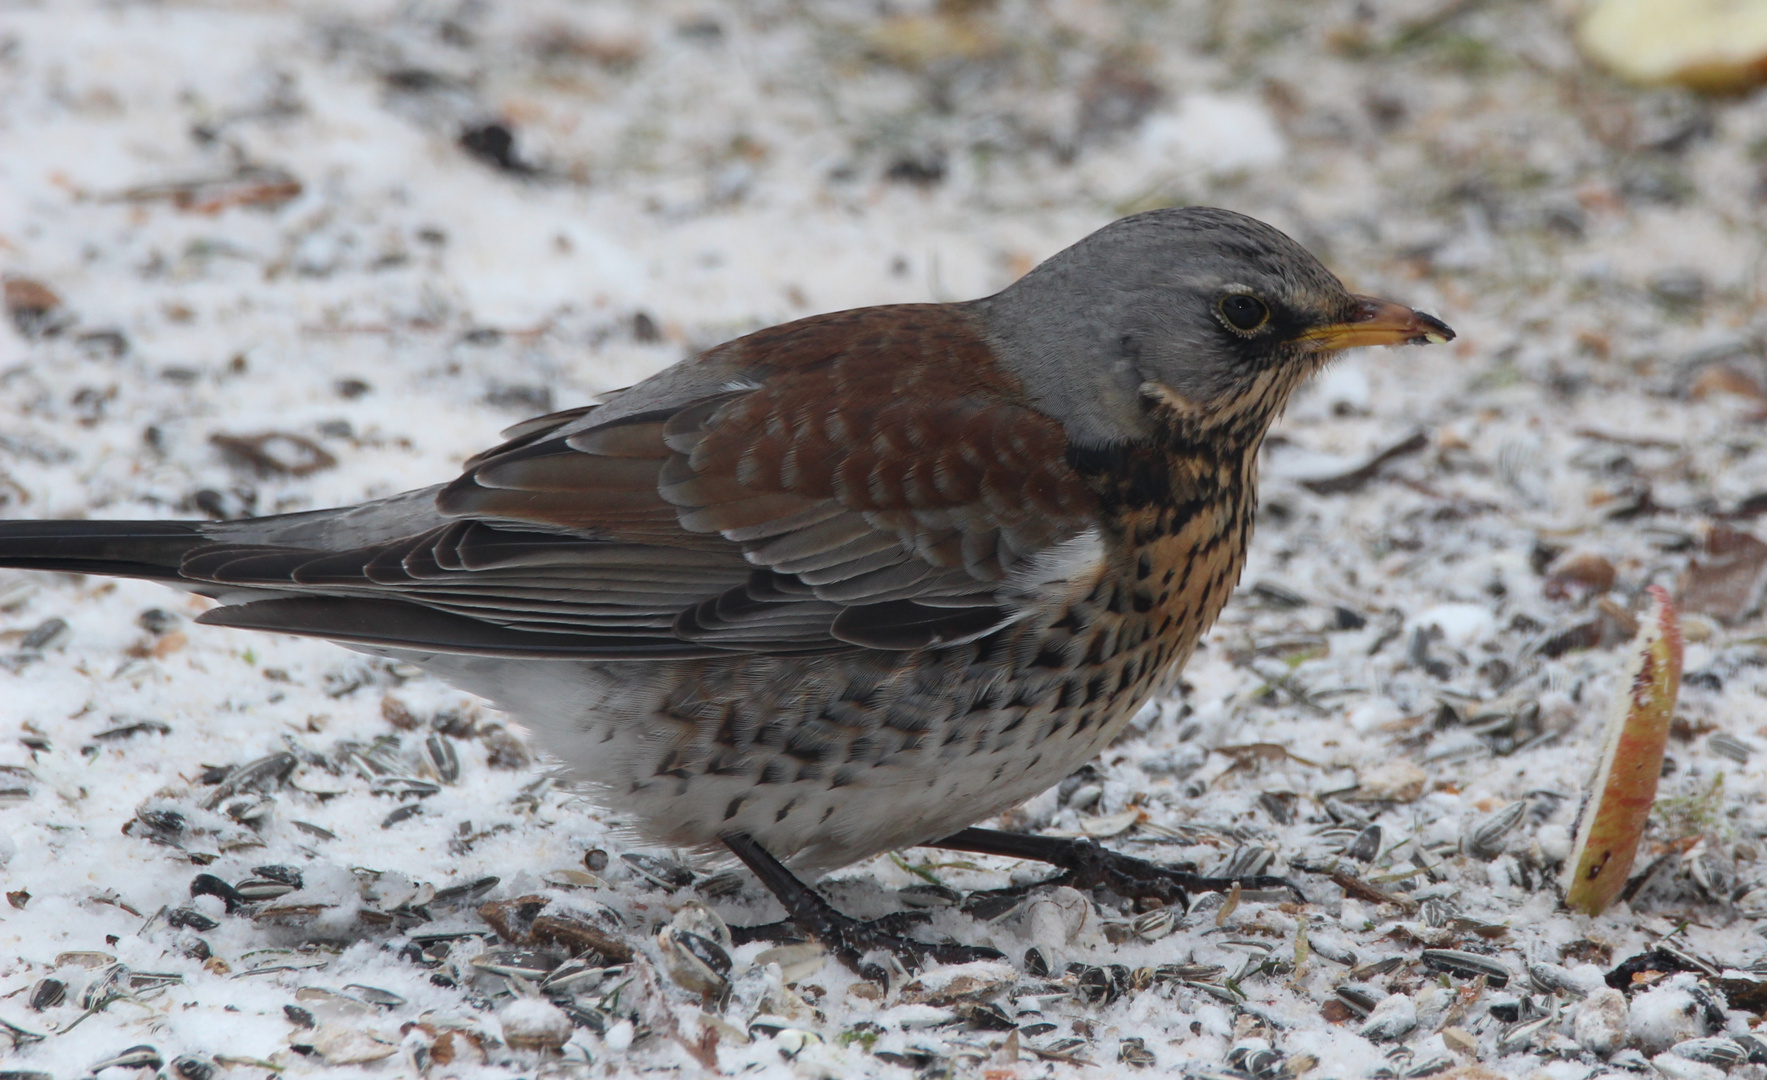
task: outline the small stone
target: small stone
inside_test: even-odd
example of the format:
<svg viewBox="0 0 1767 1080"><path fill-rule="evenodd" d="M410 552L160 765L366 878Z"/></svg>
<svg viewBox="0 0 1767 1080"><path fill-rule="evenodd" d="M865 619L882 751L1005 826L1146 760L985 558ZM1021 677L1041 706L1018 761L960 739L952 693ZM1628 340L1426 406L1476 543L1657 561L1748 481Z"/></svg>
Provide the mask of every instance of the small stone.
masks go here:
<svg viewBox="0 0 1767 1080"><path fill-rule="evenodd" d="M1422 795L1428 783L1428 775L1417 765L1407 759L1398 759L1377 766L1360 775L1356 796L1359 800L1409 802L1414 801Z"/></svg>
<svg viewBox="0 0 1767 1080"><path fill-rule="evenodd" d="M543 999L522 997L510 1002L497 1011L505 1043L514 1049L534 1051L557 1051L571 1037L572 1025L569 1015Z"/></svg>
<svg viewBox="0 0 1767 1080"><path fill-rule="evenodd" d="M398 1045L381 1040L368 1031L342 1024L323 1024L309 1037L304 1033L298 1033L297 1041L309 1044L329 1065L358 1064L381 1060L391 1056L398 1051Z"/></svg>
<svg viewBox="0 0 1767 1080"><path fill-rule="evenodd" d="M1468 1055L1477 1055L1478 1045L1476 1037L1466 1030L1459 1027L1448 1027L1443 1030L1441 1034L1445 1046L1450 1050L1457 1053Z"/></svg>
<svg viewBox="0 0 1767 1080"><path fill-rule="evenodd" d="M1715 1065L1691 1060L1672 1053L1661 1053L1650 1059L1652 1067L1666 1080L1722 1080L1726 1075L1725 1070Z"/></svg>
<svg viewBox="0 0 1767 1080"><path fill-rule="evenodd" d="M1585 1049L1605 1058L1625 1043L1628 1031L1628 1008L1625 996L1618 990L1605 986L1589 995L1578 1007L1572 1020L1571 1033L1574 1040Z"/></svg>

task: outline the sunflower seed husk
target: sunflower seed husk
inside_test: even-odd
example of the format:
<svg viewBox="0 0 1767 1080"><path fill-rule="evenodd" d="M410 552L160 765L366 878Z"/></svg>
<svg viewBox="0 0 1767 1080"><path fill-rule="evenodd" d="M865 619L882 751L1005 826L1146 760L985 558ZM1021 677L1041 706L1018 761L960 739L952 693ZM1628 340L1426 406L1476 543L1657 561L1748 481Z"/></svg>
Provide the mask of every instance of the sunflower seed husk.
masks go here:
<svg viewBox="0 0 1767 1080"><path fill-rule="evenodd" d="M1240 879L1262 875L1273 862L1276 854L1275 849L1262 845L1243 845L1236 848L1220 867L1211 872L1211 876L1232 879Z"/></svg>
<svg viewBox="0 0 1767 1080"><path fill-rule="evenodd" d="M1345 849L1344 853L1347 857L1362 863L1371 863L1380 852L1382 841L1382 831L1380 826L1371 824L1361 831Z"/></svg>
<svg viewBox="0 0 1767 1080"><path fill-rule="evenodd" d="M929 883L922 883L904 887L896 892L900 901L907 906L919 909L931 909L957 906L963 900L963 894L946 886Z"/></svg>
<svg viewBox="0 0 1767 1080"><path fill-rule="evenodd" d="M1147 1048L1143 1039L1138 1037L1124 1037L1119 1042L1118 1061L1136 1068L1149 1068L1157 1064L1157 1057Z"/></svg>
<svg viewBox="0 0 1767 1080"><path fill-rule="evenodd" d="M1707 896L1720 903L1728 903L1732 898L1736 888L1736 875L1735 866L1721 855L1701 845L1701 849L1691 854L1688 860L1688 874Z"/></svg>
<svg viewBox="0 0 1767 1080"><path fill-rule="evenodd" d="M1701 1037L1682 1041L1671 1046L1669 1052L1681 1058L1715 1065L1727 1069L1744 1062L1749 1056L1748 1050L1736 1040L1722 1037Z"/></svg>
<svg viewBox="0 0 1767 1080"><path fill-rule="evenodd" d="M563 957L549 950L517 949L493 949L472 958L469 963L474 967L489 974L504 976L513 976L534 981L542 979L561 965Z"/></svg>
<svg viewBox="0 0 1767 1080"><path fill-rule="evenodd" d="M543 993L551 995L569 994L593 988L609 978L626 970L625 965L599 966L581 958L574 958L565 962L541 980L539 988Z"/></svg>
<svg viewBox="0 0 1767 1080"><path fill-rule="evenodd" d="M1360 988L1341 984L1333 990L1337 998L1360 1017L1365 1017L1372 1012L1380 999Z"/></svg>
<svg viewBox="0 0 1767 1080"><path fill-rule="evenodd" d="M1406 1068L1400 1075L1405 1080L1416 1080L1420 1078L1432 1076L1445 1072L1457 1066L1459 1062L1453 1057L1443 1055L1431 1058Z"/></svg>
<svg viewBox="0 0 1767 1080"><path fill-rule="evenodd" d="M562 888L597 889L607 888L607 881L586 871L571 869L556 869L548 871L542 875L542 880L551 885Z"/></svg>
<svg viewBox="0 0 1767 1080"><path fill-rule="evenodd" d="M1707 747L1712 753L1725 757L1739 764L1746 765L1752 754L1752 746L1735 737L1722 732L1711 735L1708 739Z"/></svg>
<svg viewBox="0 0 1767 1080"><path fill-rule="evenodd" d="M247 879L234 886L237 892L246 902L256 902L274 899L296 891L297 887L284 882L261 879Z"/></svg>
<svg viewBox="0 0 1767 1080"><path fill-rule="evenodd" d="M298 759L291 753L279 751L235 768L224 777L203 804L204 809L213 810L226 800L243 791L261 789L278 785L284 781L298 764Z"/></svg>
<svg viewBox="0 0 1767 1080"><path fill-rule="evenodd" d="M701 895L711 898L722 898L736 895L741 892L745 884L743 872L735 870L723 870L701 878L695 884L695 888Z"/></svg>
<svg viewBox="0 0 1767 1080"><path fill-rule="evenodd" d="M386 990L361 984L346 984L343 989L352 992L361 1000L380 1008L391 1009L407 1003L405 998Z"/></svg>
<svg viewBox="0 0 1767 1080"><path fill-rule="evenodd" d="M32 986L27 1002L28 1007L34 1011L41 1011L58 1006L66 1000L66 983L53 978L46 977L40 979Z"/></svg>
<svg viewBox="0 0 1767 1080"><path fill-rule="evenodd" d="M638 853L625 853L620 857L642 877L666 891L673 891L691 884L695 876L691 870L670 859Z"/></svg>
<svg viewBox="0 0 1767 1080"><path fill-rule="evenodd" d="M1182 916L1170 907L1162 907L1139 915L1130 923L1135 935L1146 941L1158 940L1172 933L1178 925Z"/></svg>
<svg viewBox="0 0 1767 1080"><path fill-rule="evenodd" d="M18 651L26 653L39 652L67 632L69 625L63 618L52 617L39 624L27 633L18 643Z"/></svg>
<svg viewBox="0 0 1767 1080"><path fill-rule="evenodd" d="M387 829L423 814L424 809L421 803L412 803L398 808L387 815L380 823L381 829Z"/></svg>
<svg viewBox="0 0 1767 1080"><path fill-rule="evenodd" d="M1426 966L1436 970L1469 977L1486 976L1491 987L1503 987L1514 975L1506 965L1490 957L1475 953L1448 949L1423 949L1420 956Z"/></svg>
<svg viewBox="0 0 1767 1080"><path fill-rule="evenodd" d="M500 878L489 876L439 890L424 906L433 910L451 910L475 903L499 884Z"/></svg>
<svg viewBox="0 0 1767 1080"><path fill-rule="evenodd" d="M1464 850L1470 855L1489 862L1504 852L1506 838L1526 818L1528 803L1524 800L1509 803L1503 808L1475 820L1464 835Z"/></svg>
<svg viewBox="0 0 1767 1080"><path fill-rule="evenodd" d="M1501 1030L1497 1042L1498 1049L1506 1051L1520 1049L1531 1044L1536 1036L1548 1030L1555 1022L1555 1017L1546 1016L1521 1020Z"/></svg>
<svg viewBox="0 0 1767 1080"><path fill-rule="evenodd" d="M370 792L377 795L393 795L400 798L411 797L422 799L432 796L440 791L440 785L432 781L410 776L381 776L373 780L370 785Z"/></svg>
<svg viewBox="0 0 1767 1080"><path fill-rule="evenodd" d="M131 1047L108 1059L89 1065L89 1073L96 1074L109 1068L158 1069L162 1066L163 1060L157 1048L145 1044Z"/></svg>
<svg viewBox="0 0 1767 1080"><path fill-rule="evenodd" d="M99 1009L112 1000L128 995L130 969L122 963L115 963L99 971L81 993L79 1004L83 1010Z"/></svg>
<svg viewBox="0 0 1767 1080"><path fill-rule="evenodd" d="M139 734L152 734L167 735L171 734L172 728L162 721L151 719L144 719L117 724L90 736L95 741L117 741Z"/></svg>
<svg viewBox="0 0 1767 1080"><path fill-rule="evenodd" d="M1425 924L1433 928L1442 928L1457 914L1457 910L1451 902L1443 898L1432 897L1421 901L1420 914Z"/></svg>
<svg viewBox="0 0 1767 1080"><path fill-rule="evenodd" d="M1260 1080L1279 1074L1285 1056L1260 1038L1235 1045L1228 1053L1226 1060L1228 1065Z"/></svg>
<svg viewBox="0 0 1767 1080"><path fill-rule="evenodd" d="M169 1069L171 1074L184 1080L212 1080L215 1074L216 1067L213 1063L193 1055L182 1055L171 1062Z"/></svg>
<svg viewBox="0 0 1767 1080"><path fill-rule="evenodd" d="M691 991L710 997L722 995L728 987L728 974L732 966L731 958L723 946L708 937L670 926L658 933L657 942L662 955L664 969L677 984Z"/></svg>

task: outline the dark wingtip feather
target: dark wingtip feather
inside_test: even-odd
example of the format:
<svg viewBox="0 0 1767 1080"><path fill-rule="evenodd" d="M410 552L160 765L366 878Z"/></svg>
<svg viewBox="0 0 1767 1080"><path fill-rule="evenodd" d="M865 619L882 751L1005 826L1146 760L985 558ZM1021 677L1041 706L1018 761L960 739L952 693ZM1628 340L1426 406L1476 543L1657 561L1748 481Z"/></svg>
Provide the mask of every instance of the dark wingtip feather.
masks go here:
<svg viewBox="0 0 1767 1080"><path fill-rule="evenodd" d="M0 522L0 567L178 581L182 558L191 548L207 542L200 522L160 521L13 520Z"/></svg>
<svg viewBox="0 0 1767 1080"><path fill-rule="evenodd" d="M712 656L716 650L685 642L651 638L537 632L511 628L399 601L343 597L298 597L269 599L211 609L196 620L204 624L325 638L335 641L411 651L511 657L654 660Z"/></svg>

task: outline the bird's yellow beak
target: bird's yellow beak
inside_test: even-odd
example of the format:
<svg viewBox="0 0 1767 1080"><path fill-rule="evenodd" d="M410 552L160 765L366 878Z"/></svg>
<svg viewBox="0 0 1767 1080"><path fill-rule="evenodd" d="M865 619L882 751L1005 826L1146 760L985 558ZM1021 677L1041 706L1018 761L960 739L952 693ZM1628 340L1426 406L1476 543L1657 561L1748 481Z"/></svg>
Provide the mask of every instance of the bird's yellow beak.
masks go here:
<svg viewBox="0 0 1767 1080"><path fill-rule="evenodd" d="M1361 346L1415 344L1440 344L1455 338L1455 332L1435 317L1397 303L1367 296L1356 296L1356 311L1348 321L1315 327L1301 334L1296 340L1309 345L1316 351L1332 351Z"/></svg>

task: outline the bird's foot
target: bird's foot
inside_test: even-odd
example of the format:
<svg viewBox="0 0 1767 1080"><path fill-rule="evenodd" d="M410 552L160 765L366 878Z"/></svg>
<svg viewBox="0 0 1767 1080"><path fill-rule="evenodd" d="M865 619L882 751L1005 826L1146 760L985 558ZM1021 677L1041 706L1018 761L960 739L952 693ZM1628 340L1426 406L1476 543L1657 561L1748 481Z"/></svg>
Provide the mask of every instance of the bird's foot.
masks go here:
<svg viewBox="0 0 1767 1080"><path fill-rule="evenodd" d="M1127 899L1156 901L1188 910L1190 894L1198 892L1228 892L1236 886L1249 891L1287 890L1303 903L1306 898L1296 885L1279 876L1210 877L1191 871L1162 865L1109 850L1088 839L1072 840L1066 857L1054 864L1064 869L1053 881L1085 891L1102 888Z"/></svg>
<svg viewBox="0 0 1767 1080"><path fill-rule="evenodd" d="M752 942L761 941L773 944L792 944L807 941L806 931L791 918L770 923L730 927L733 943L738 946ZM922 924L930 919L932 913L927 911L899 911L866 921L862 925L885 934L905 934L911 927Z"/></svg>
<svg viewBox="0 0 1767 1080"><path fill-rule="evenodd" d="M849 968L869 979L884 979L884 970L863 960L869 954L881 952L893 956L903 968L911 970L927 962L954 964L1003 958L1003 954L991 948L925 942L904 936L905 929L926 917L924 912L903 912L868 921L855 919L838 911L817 892L801 882L751 838L743 833L724 837L726 845L754 871L787 909L787 920L762 926L732 929L733 942L740 944L756 940L784 940L805 936L822 944Z"/></svg>
<svg viewBox="0 0 1767 1080"><path fill-rule="evenodd" d="M1229 891L1236 885L1252 891L1287 890L1304 904L1306 897L1296 885L1280 876L1252 875L1237 877L1209 877L1190 870L1164 866L1106 849L1089 839L1046 837L967 828L930 846L1037 860L1059 867L1063 872L1035 885L1067 885L1086 891L1102 888L1128 899L1150 900L1187 909L1190 892Z"/></svg>

